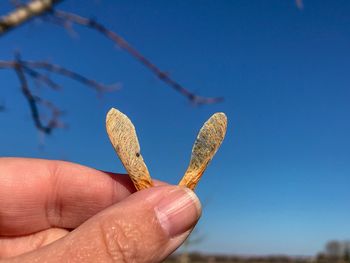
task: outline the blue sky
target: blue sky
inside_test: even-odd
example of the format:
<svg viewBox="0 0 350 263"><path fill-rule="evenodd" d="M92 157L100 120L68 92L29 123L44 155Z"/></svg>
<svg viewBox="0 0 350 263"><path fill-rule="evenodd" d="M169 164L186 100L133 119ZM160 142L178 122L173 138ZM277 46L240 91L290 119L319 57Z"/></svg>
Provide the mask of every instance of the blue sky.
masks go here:
<svg viewBox="0 0 350 263"><path fill-rule="evenodd" d="M229 123L226 139L198 186L197 192L204 204L204 211L198 230L205 239L191 249L218 253L311 255L321 250L329 239L350 239L349 185L350 181L350 103L350 2L305 0L303 10L296 9L294 1L238 1L83 1L65 1L60 8L90 17L94 17L124 37L147 57L189 89L203 96L224 96L225 102L214 105L194 107L183 97L160 81L141 65L109 41L88 29L75 27L78 37L72 37L63 29L36 20L0 38L0 59L12 59L14 50L21 50L24 59L46 59L106 83L120 82L124 87L121 91L98 98L95 92L73 81L60 78L55 79L65 87L60 93L33 87L36 93L54 102L67 112L63 120L70 125L67 130L58 130L45 139L45 148L39 147L40 136L33 126L27 105L19 90L19 84L12 71L0 71L1 88L0 101L4 101L8 109L5 113L0 113L0 156L21 156L68 160L101 169L119 172L124 171L107 138L104 126L105 115L110 107L116 107L128 115L136 126L144 158L153 177L176 184L187 167L193 142L201 125L213 112L222 111L228 115ZM0 5L1 14L10 9L4 0Z"/></svg>

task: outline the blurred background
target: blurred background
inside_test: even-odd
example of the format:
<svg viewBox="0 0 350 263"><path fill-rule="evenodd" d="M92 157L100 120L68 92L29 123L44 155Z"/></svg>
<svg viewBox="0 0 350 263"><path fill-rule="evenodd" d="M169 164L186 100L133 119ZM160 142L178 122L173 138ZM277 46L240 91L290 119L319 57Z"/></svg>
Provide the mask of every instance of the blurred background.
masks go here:
<svg viewBox="0 0 350 263"><path fill-rule="evenodd" d="M46 61L72 70L104 84L118 83L119 91L100 93L73 79L45 72L41 78L26 72L32 94L55 104L64 114L58 117L64 128L54 126L50 134L46 134L35 126L28 101L21 91L21 84L12 67L0 67L0 155L67 160L100 169L116 172L125 172L114 151L105 132L105 113L113 106L130 116L137 130L143 155L153 178L176 184L187 168L193 143L201 126L213 113L220 111L227 113L229 124L225 140L203 177L196 191L204 205L203 215L195 232L178 254L187 254L182 260L201 260L241 262L249 260L304 261L348 260L350 231L349 187L350 181L350 87L350 1L284 0L260 1L256 0L214 1L65 1L56 5L57 9L77 14L99 23L121 36L132 46L173 79L194 94L205 97L224 97L222 102L198 105L165 83L121 47L89 27L54 21L47 15L35 18L24 25L0 35L0 59L4 65L20 53L22 60ZM0 13L4 15L16 9L12 1L0 1ZM45 77L59 83L61 90L55 90L45 85ZM39 106L40 119L45 123L51 111ZM284 255L275 258L270 255Z"/></svg>

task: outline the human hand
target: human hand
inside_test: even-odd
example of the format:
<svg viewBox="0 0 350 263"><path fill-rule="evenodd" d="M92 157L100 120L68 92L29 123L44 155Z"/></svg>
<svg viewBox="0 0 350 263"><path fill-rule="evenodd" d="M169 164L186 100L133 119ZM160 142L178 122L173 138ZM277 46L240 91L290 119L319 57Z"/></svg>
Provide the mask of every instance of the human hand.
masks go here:
<svg viewBox="0 0 350 263"><path fill-rule="evenodd" d="M155 187L134 193L135 189L127 175L107 173L69 162L15 158L0 158L0 258L7 262L160 262L173 252L187 237L200 217L201 211L199 200L192 191L182 187L166 185L159 183Z"/></svg>

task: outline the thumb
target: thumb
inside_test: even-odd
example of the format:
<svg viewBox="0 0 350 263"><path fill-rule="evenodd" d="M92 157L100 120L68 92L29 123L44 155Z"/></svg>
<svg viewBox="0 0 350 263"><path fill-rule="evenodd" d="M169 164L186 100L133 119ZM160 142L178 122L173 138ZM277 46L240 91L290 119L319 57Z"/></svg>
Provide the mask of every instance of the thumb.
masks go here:
<svg viewBox="0 0 350 263"><path fill-rule="evenodd" d="M29 261L62 262L67 261L82 262L160 262L169 255L184 242L199 218L201 213L200 202L192 190L177 186L159 186L138 192L101 212L84 223L65 237L41 249L17 258L20 262Z"/></svg>

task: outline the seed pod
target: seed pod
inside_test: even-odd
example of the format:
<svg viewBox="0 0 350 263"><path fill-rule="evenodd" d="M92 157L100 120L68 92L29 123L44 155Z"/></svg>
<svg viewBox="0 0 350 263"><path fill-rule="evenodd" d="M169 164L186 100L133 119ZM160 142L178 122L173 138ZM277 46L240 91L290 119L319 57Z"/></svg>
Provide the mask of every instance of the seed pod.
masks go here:
<svg viewBox="0 0 350 263"><path fill-rule="evenodd" d="M193 190L196 186L198 182L205 170L207 166L212 159L215 154L220 146L225 136L227 127L227 116L223 113L215 113L205 123L201 129L197 137L192 150L192 154L189 166L184 176L180 182L179 185L188 187Z"/></svg>
<svg viewBox="0 0 350 263"><path fill-rule="evenodd" d="M116 109L112 108L107 114L106 119L106 129L110 140L113 146L121 161L128 173L137 190L141 190L153 186L152 180L150 176L149 172L140 152L140 148L134 125L126 115Z"/></svg>

